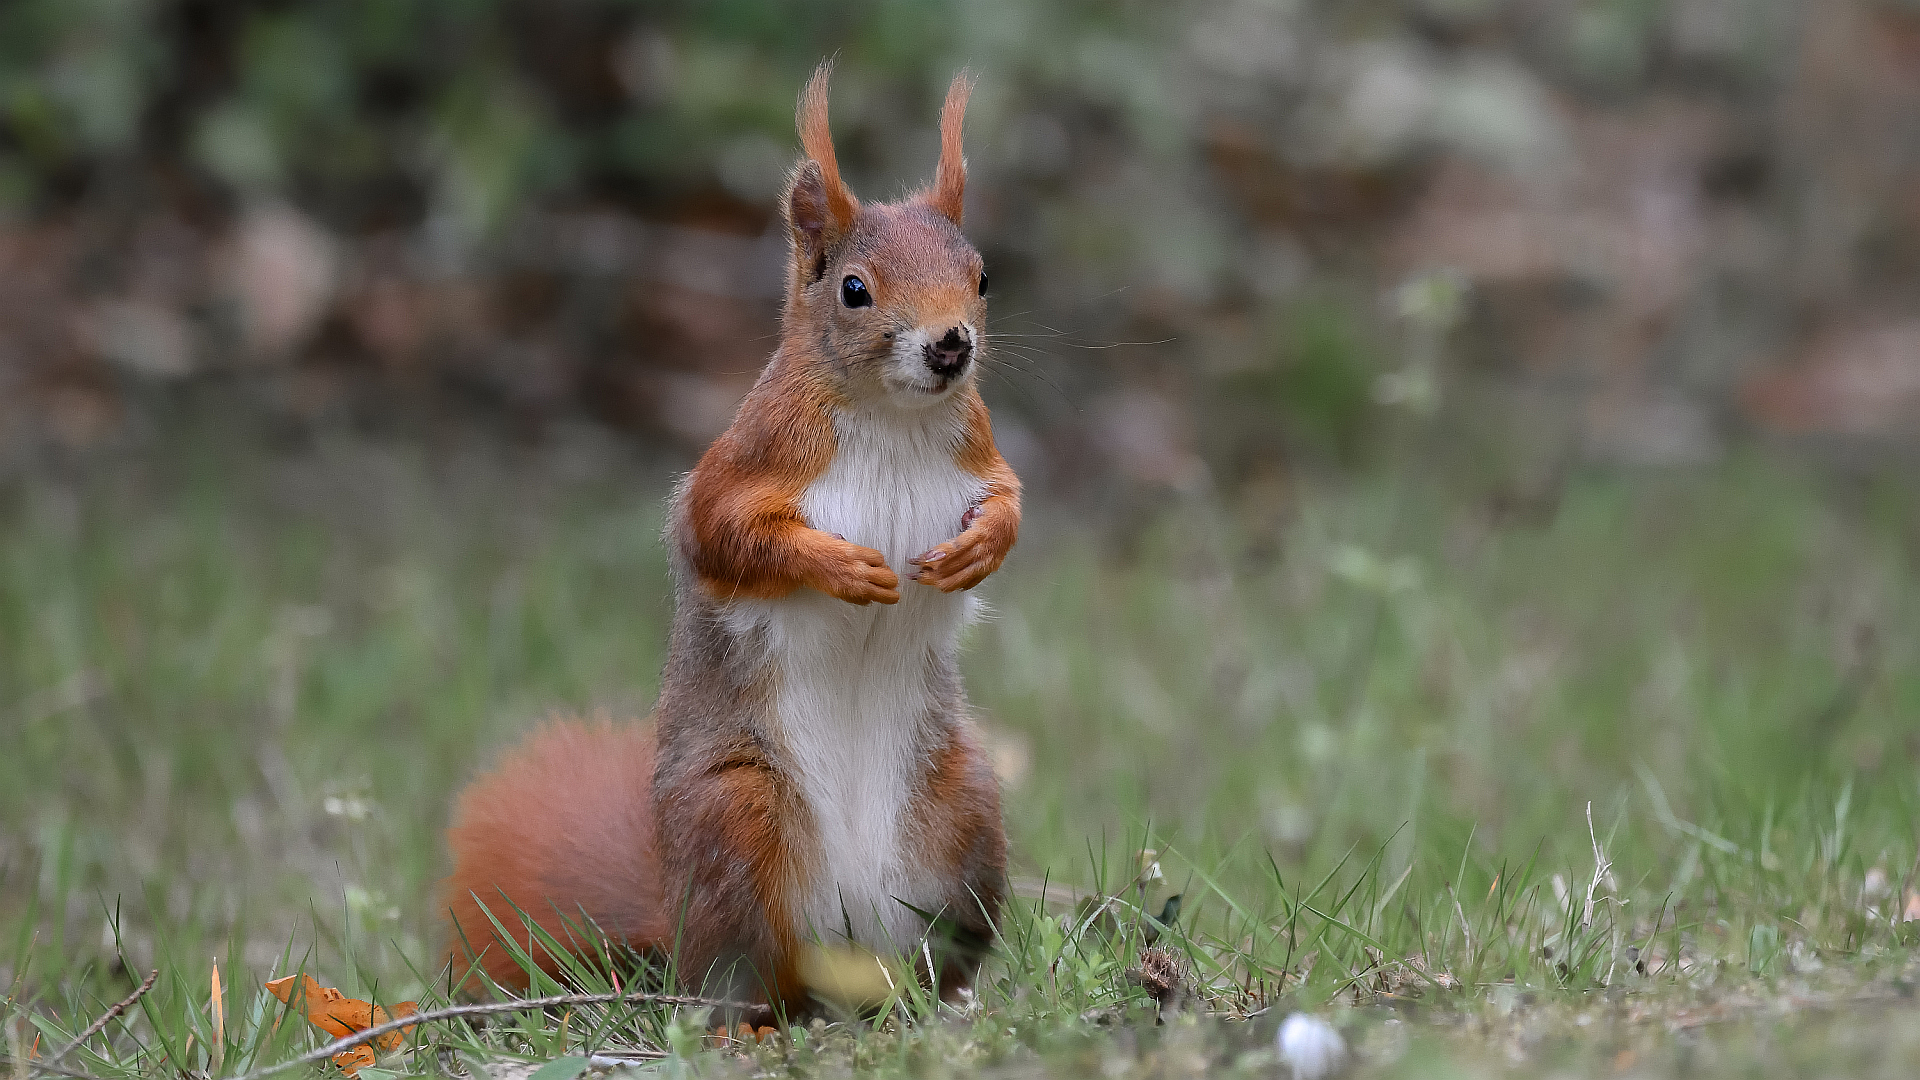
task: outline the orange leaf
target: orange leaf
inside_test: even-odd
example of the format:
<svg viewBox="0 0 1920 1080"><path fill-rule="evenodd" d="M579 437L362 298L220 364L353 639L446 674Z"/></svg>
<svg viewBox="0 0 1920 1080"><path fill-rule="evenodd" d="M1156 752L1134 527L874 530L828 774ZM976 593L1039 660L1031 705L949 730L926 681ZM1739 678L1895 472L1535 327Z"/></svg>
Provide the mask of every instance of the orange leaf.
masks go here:
<svg viewBox="0 0 1920 1080"><path fill-rule="evenodd" d="M333 1063L348 1077L355 1077L361 1067L374 1065L377 1059L374 1050L364 1044L339 1053L332 1058Z"/></svg>
<svg viewBox="0 0 1920 1080"><path fill-rule="evenodd" d="M397 1003L390 1010L359 999L348 998L335 988L321 986L309 975L302 974L268 981L265 988L283 1002L303 1012L311 1022L337 1037L343 1037L386 1022L396 1016L404 1016L419 1012L414 1002ZM401 1030L377 1037L374 1041L380 1050L389 1052L398 1048L414 1027L410 1025ZM297 981L299 998L294 1001ZM339 1056L344 1057L356 1051L348 1051Z"/></svg>
<svg viewBox="0 0 1920 1080"><path fill-rule="evenodd" d="M376 1005L373 1009L373 1026L386 1023L391 1019L414 1014L419 1011L415 1002L398 1002L389 1010ZM415 1025L409 1025L399 1030L375 1038L374 1043L381 1052L391 1052L400 1048L406 1036L413 1030Z"/></svg>

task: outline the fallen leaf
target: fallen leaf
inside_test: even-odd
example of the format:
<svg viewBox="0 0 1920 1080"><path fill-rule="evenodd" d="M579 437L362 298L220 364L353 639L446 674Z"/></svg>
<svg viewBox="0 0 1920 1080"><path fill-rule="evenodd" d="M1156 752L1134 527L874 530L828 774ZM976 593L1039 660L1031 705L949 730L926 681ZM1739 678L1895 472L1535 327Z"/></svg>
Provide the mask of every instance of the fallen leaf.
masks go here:
<svg viewBox="0 0 1920 1080"><path fill-rule="evenodd" d="M361 1045L342 1052L334 1056L331 1060L347 1077L355 1077L361 1068L373 1066L377 1059L374 1050L369 1046Z"/></svg>
<svg viewBox="0 0 1920 1080"><path fill-rule="evenodd" d="M400 1002L388 1009L359 999L349 998L333 987L322 987L311 975L301 974L268 981L265 988L281 1001L304 1013L311 1022L336 1037L343 1037L386 1023L395 1017L403 1017L419 1012L415 1002ZM376 1059L375 1050L391 1052L401 1047L413 1024L399 1030L375 1037L372 1047L362 1045L335 1055L334 1062L349 1076L355 1076L361 1067L373 1064Z"/></svg>

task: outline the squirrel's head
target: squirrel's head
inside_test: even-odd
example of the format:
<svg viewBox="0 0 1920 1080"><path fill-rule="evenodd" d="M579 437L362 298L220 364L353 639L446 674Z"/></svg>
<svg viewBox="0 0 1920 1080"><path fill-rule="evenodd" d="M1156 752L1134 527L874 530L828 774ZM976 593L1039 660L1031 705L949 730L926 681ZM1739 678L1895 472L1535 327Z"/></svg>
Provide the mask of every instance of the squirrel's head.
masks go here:
<svg viewBox="0 0 1920 1080"><path fill-rule="evenodd" d="M850 399L919 407L948 399L957 388L971 385L984 342L986 277L981 256L960 232L966 169L961 146L961 127L972 79L963 71L950 85L941 116L941 154L933 182L899 203L861 204L841 180L828 128L828 62L821 65L800 95L796 121L806 156L792 172L783 202L792 250L783 333L790 347L820 366L837 391Z"/></svg>

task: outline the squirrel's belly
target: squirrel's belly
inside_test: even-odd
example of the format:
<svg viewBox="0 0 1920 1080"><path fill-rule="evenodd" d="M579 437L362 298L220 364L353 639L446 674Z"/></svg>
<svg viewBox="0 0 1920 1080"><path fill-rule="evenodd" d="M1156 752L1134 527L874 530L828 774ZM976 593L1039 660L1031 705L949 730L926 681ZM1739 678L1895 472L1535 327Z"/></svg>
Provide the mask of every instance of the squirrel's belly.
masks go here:
<svg viewBox="0 0 1920 1080"><path fill-rule="evenodd" d="M768 718L788 756L815 826L795 914L801 932L829 943L851 940L881 951L913 951L925 934L925 921L906 905L933 911L948 892L950 868L928 865L904 834L913 797L927 763L930 740L964 708L953 663L959 632L977 606L971 594L948 594L908 580L911 558L958 534L965 511L983 494L979 479L957 468L948 449L929 441L926 453L901 452L915 441L865 439L844 431L837 459L800 500L811 525L881 551L901 579L899 604L856 606L807 589L777 601L749 601L732 606L730 623L760 633L772 692Z"/></svg>
<svg viewBox="0 0 1920 1080"><path fill-rule="evenodd" d="M850 940L880 951L911 951L925 934L924 922L906 904L932 911L947 893L951 868L929 865L908 839L905 827L929 757L929 742L964 706L952 668L957 634L971 606L969 599L910 584L896 607L858 608L816 593L775 602L765 624L772 692L768 720L788 759L813 823L794 915L801 933L830 944Z"/></svg>

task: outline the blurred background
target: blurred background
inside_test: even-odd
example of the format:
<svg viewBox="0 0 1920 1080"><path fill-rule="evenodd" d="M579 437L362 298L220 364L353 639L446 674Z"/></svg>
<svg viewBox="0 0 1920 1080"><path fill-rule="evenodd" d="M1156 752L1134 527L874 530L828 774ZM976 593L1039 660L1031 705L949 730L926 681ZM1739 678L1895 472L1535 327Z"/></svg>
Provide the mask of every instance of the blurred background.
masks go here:
<svg viewBox="0 0 1920 1080"><path fill-rule="evenodd" d="M783 244L774 201L795 155L791 105L816 62L837 52L832 118L843 171L863 198L893 198L930 174L939 97L958 67L973 67L967 225L991 271L997 364L985 376L999 443L1029 485L1027 529L969 653L969 682L994 735L1022 872L1037 875L1163 826L1191 849L1328 869L1355 843L1384 848L1384 880L1422 859L1467 867L1535 849L1589 858L1583 801L1658 873L1694 879L1682 824L1766 849L1785 814L1850 821L1862 871L1912 830L1920 680L1898 661L1920 646L1920 513L1909 478L1920 429L1920 3L1913 0L995 0L794 5L763 0L12 0L0 5L0 769L0 935L23 943L0 975L115 955L101 910L125 899L136 958L201 933L263 973L301 920L390 980L427 952L450 792L548 709L645 714L670 610L657 532L667 484L722 427L774 344Z"/></svg>
<svg viewBox="0 0 1920 1080"><path fill-rule="evenodd" d="M1908 445L1920 410L1920 9L1909 0L1388 0L1120 4L867 2L837 5L399 0L360 3L14 0L0 13L0 464L17 471L62 453L137 444L210 395L275 434L461 417L517 439L587 420L640 444L696 450L718 431L768 350L779 286L775 195L794 154L793 91L823 54L842 55L833 122L853 186L889 198L930 172L939 92L964 63L982 76L969 119L970 231L989 259L1010 363L999 414L1030 478L1073 490L1111 481L1238 486L1297 463L1347 463L1364 454L1396 355L1385 292L1420 270L1449 267L1469 288L1451 356L1481 439L1518 438L1532 461L1700 462L1755 434L1878 449Z"/></svg>

